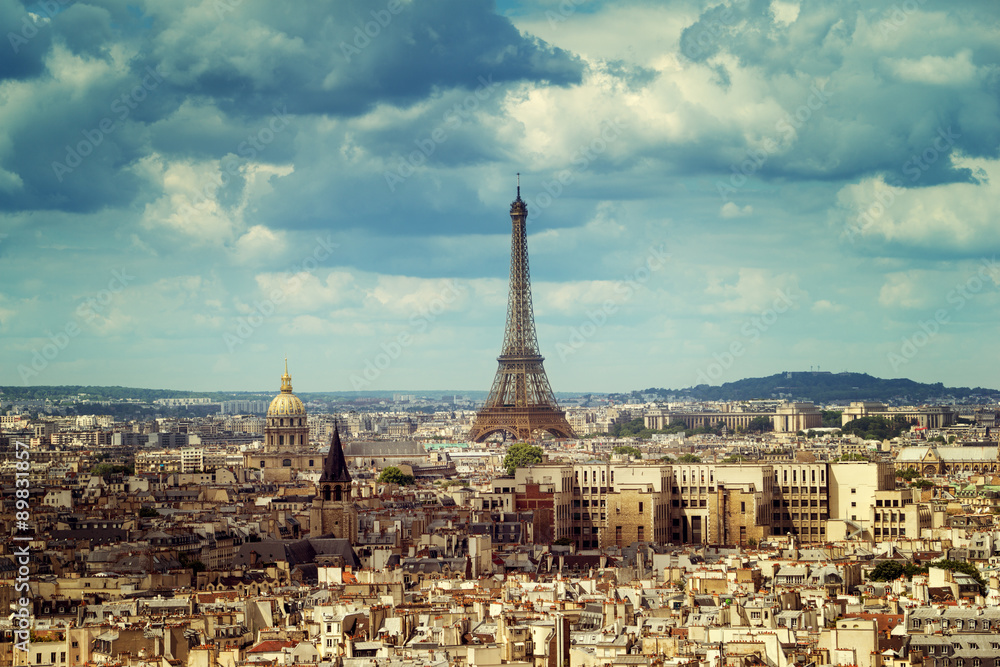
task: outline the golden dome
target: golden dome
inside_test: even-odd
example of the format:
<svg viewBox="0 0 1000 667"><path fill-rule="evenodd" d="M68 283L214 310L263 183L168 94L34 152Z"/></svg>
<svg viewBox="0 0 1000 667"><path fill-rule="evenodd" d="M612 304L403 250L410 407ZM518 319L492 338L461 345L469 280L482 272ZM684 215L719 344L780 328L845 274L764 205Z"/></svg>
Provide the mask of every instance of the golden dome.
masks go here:
<svg viewBox="0 0 1000 667"><path fill-rule="evenodd" d="M304 405L300 399L292 393L291 379L287 367L287 358L285 361L285 372L282 377L281 393L274 398L271 403L267 412L267 417L284 416L290 416L294 415L305 416L306 412Z"/></svg>

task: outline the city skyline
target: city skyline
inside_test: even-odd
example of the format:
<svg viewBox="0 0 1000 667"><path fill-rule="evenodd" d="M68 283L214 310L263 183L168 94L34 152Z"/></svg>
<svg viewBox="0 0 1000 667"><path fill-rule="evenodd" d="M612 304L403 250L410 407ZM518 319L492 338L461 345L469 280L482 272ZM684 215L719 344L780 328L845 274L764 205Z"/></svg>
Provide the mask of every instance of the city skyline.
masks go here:
<svg viewBox="0 0 1000 667"><path fill-rule="evenodd" d="M965 387L995 387L990 359L1000 281L990 215L1000 200L997 8L989 4L889 3L700 2L323 2L288 10L252 2L85 3L36 8L32 19L18 3L0 1L0 21L11 27L0 76L0 385L115 385L199 391L265 390L277 384L285 356L296 391L437 390L488 391L503 338L510 256L509 208L521 172L538 342L554 392L679 388L814 367Z"/></svg>

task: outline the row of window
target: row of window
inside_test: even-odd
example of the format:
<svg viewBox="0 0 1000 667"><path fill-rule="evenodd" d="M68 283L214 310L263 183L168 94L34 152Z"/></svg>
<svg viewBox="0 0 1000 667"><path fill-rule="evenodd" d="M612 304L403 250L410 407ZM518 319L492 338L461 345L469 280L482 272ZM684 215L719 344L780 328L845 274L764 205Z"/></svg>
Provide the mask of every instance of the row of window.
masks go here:
<svg viewBox="0 0 1000 667"><path fill-rule="evenodd" d="M806 470L791 469L791 480L793 483L798 481L807 482ZM775 471L774 481L787 483L789 480L789 469L784 469L780 471L781 475L781 479L779 481L779 470ZM812 468L808 471L811 473L809 481L813 483L817 482L816 468ZM825 483L825 467L819 468L819 483Z"/></svg>
<svg viewBox="0 0 1000 667"><path fill-rule="evenodd" d="M979 622L973 619L966 621L959 619L954 621L953 628L959 630L978 631L976 630L991 631L991 621L986 619ZM922 619L914 617L911 621L911 628L917 629L921 628L922 623ZM940 621L943 629L949 628L949 619L944 618ZM1000 642L991 642L991 648L1000 650ZM973 648L979 648L974 644L969 644ZM931 646L931 652L933 652L933 646Z"/></svg>
<svg viewBox="0 0 1000 667"><path fill-rule="evenodd" d="M802 499L800 500L794 498L790 500L782 500L776 499L772 500L772 505L776 508L781 506L788 507L797 507L801 505L801 507L813 507L826 508L826 504L825 500L821 501L816 499Z"/></svg>

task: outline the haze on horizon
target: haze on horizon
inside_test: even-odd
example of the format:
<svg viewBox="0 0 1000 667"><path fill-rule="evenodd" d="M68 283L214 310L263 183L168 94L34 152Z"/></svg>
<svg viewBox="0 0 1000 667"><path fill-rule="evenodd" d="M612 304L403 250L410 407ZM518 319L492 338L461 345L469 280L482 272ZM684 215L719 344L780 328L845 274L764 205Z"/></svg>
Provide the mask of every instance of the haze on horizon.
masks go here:
<svg viewBox="0 0 1000 667"><path fill-rule="evenodd" d="M0 24L8 28L0 74L0 385L115 385L211 391L276 389L286 356L296 391L489 389L503 337L510 249L509 215L518 171L527 207L535 319L546 370L555 392L683 387L816 367L959 386L994 386L999 275L994 215L1000 204L1000 6L987 2L856 3L731 0L725 2L408 0L336 0L289 7L255 0L79 1L51 10L0 0Z"/></svg>

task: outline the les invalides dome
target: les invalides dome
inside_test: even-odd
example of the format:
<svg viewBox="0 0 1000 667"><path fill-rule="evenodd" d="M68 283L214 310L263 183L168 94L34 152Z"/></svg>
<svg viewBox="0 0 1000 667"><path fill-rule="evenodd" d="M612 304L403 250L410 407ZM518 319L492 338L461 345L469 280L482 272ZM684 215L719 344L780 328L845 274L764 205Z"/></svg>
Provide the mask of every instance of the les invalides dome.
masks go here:
<svg viewBox="0 0 1000 667"><path fill-rule="evenodd" d="M265 431L265 447L267 451L275 452L282 451L303 451L309 446L309 434L306 409L303 403L292 391L291 378L288 371L286 358L285 363L285 371L281 378L281 392L272 401L267 412Z"/></svg>

